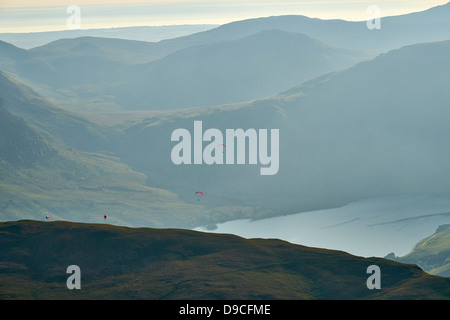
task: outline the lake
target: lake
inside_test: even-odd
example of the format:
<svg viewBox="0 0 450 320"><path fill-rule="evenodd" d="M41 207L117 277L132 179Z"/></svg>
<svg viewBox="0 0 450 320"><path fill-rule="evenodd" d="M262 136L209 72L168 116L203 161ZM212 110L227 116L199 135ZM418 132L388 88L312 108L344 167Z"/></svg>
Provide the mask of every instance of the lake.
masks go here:
<svg viewBox="0 0 450 320"><path fill-rule="evenodd" d="M363 200L356 202L350 203L342 207L301 213L259 220L236 220L218 224L216 229L211 231L202 227L194 228L198 231L235 234L247 238L276 238L303 245L345 251L355 255L367 257L374 256L383 257L392 252L397 256L402 256L410 252L418 242L424 238L433 234L439 225L450 223L450 198L442 198L423 196L406 196L402 197L383 197Z"/></svg>

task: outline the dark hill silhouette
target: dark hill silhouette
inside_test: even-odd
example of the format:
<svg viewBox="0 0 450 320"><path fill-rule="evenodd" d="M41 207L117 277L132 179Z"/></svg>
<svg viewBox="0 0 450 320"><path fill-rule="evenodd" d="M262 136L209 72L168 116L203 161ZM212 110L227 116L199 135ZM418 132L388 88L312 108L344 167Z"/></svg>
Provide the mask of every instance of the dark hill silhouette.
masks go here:
<svg viewBox="0 0 450 320"><path fill-rule="evenodd" d="M417 267L379 258L361 258L342 252L294 245L279 240L245 239L230 235L218 235L175 229L134 229L101 224L84 224L65 222L18 221L0 223L1 264L0 269L1 284L0 299L184 299L198 300L205 299L405 299L448 299L450 295L450 279L428 275ZM66 270L69 265L78 265L81 271L81 290L69 290L66 286L67 275ZM381 290L369 290L366 285L369 265L378 265L381 271Z"/></svg>

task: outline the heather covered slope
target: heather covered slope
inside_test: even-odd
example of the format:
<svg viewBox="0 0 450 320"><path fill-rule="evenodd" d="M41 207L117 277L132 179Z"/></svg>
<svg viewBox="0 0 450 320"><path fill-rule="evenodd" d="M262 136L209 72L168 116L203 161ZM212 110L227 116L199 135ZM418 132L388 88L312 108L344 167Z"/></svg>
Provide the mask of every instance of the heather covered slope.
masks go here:
<svg viewBox="0 0 450 320"><path fill-rule="evenodd" d="M416 266L403 264L379 258L362 258L342 252L301 246L278 240L246 239L230 235L218 235L184 230L117 227L105 224L84 224L65 222L39 222L27 220L0 224L0 265L0 298L5 299L450 299L450 279L428 275ZM67 290L66 281L69 276L65 271L69 265L79 265L81 272L81 290ZM371 265L379 265L381 272L381 290L369 290L366 285L367 269Z"/></svg>

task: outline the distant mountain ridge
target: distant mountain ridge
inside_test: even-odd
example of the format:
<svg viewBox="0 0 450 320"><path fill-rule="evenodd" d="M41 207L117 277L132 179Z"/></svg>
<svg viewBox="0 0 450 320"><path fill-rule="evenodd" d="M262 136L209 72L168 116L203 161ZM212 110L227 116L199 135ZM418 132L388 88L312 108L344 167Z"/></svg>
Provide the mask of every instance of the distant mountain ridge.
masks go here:
<svg viewBox="0 0 450 320"><path fill-rule="evenodd" d="M119 104L127 109L160 110L181 109L207 106L246 101L273 95L287 88L325 73L346 68L370 56L362 53L344 49L334 48L302 34L276 30L266 30L241 39L217 42L182 49L153 62L133 66L121 71L120 83L106 93L116 96Z"/></svg>
<svg viewBox="0 0 450 320"><path fill-rule="evenodd" d="M186 46L197 45L220 40L235 40L265 30L278 29L283 31L301 33L336 47L372 51L376 53L380 53L411 44L423 42L450 40L450 2L443 5L436 6L426 10L409 14L381 18L381 30L368 30L366 21L349 21L338 19L325 20L298 15L276 16L243 20L225 24L213 29L175 39L164 40L163 43L182 44Z"/></svg>
<svg viewBox="0 0 450 320"><path fill-rule="evenodd" d="M250 39L256 34L275 29L284 32L302 34L336 48L343 48L354 52L347 55L345 63L338 64L343 54L326 54L330 61L322 66L320 73L335 71L348 67L350 63L355 63L402 46L425 42L450 40L449 3L424 11L406 15L382 18L381 30L368 30L365 21L359 22L314 19L303 16L279 16L237 21L209 30L176 38L153 42L87 37L60 40L29 50L7 49L0 45L0 69L17 79L31 86L44 97L61 106L74 111L91 112L104 112L130 110L164 110L176 108L181 109L264 98L293 86L317 76L319 72L312 74L291 60L270 45L278 42L272 37L266 37L265 53L257 50L257 44L245 57L245 51L238 56L242 59L233 64L225 52L221 60L207 55L206 46L216 45L216 49L227 48L226 43L241 43L244 49L248 44L242 43L243 39ZM220 86L223 79L216 79L213 70L229 75L221 87L231 83L236 85L221 93ZM318 58L305 57L305 63L321 66L321 53ZM259 72L249 72L252 68L242 69L242 62L250 60ZM242 71L242 83L233 81L236 76L230 75L232 70ZM191 63L203 68L201 72L191 72L188 67ZM207 89L201 94L196 93L206 83ZM166 63L177 56L172 68ZM273 71L279 77L270 78L266 75ZM291 78L294 71L303 77ZM152 74L151 68L156 68L158 77ZM260 89L254 84L259 81L263 84ZM173 92L179 93L180 99L176 100ZM17 51L17 59L10 51ZM204 46L205 50L196 50L200 46ZM188 55L182 57L183 50ZM126 94L131 89L134 94ZM150 74L143 74L144 69ZM271 54L272 60L267 62ZM294 66L292 71L288 65ZM158 82L155 77L163 80Z"/></svg>
<svg viewBox="0 0 450 320"><path fill-rule="evenodd" d="M153 43L116 39L109 39L88 37L58 40L46 45L28 50L15 49L28 58L14 60L14 55L4 54L5 63L2 70L33 87L43 96L67 108L72 100L76 103L70 108L75 111L77 105L87 104L81 111L89 111L90 104L106 105L111 109L120 108L128 110L158 110L181 109L245 101L272 95L321 74L342 69L371 56L367 54L350 50L333 48L301 34L276 30L264 30L241 39L216 41L196 46L177 48L179 42ZM3 44L8 47L8 52L12 50L11 45Z"/></svg>
<svg viewBox="0 0 450 320"><path fill-rule="evenodd" d="M129 40L133 40L151 42L157 42L165 39L178 37L193 33L199 32L216 27L218 25L174 25L170 26L147 26L106 28L98 29L82 29L55 31L24 33L0 33L0 39L6 42L10 42L16 46L27 50L33 48L38 47L59 39L65 39L83 37L90 37L113 38Z"/></svg>

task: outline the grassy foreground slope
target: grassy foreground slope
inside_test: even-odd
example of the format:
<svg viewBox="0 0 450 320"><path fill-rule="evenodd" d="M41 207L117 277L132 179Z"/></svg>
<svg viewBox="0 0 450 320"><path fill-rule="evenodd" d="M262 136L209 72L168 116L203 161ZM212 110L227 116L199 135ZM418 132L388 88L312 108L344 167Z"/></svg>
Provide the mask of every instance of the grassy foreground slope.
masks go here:
<svg viewBox="0 0 450 320"><path fill-rule="evenodd" d="M450 299L450 279L429 275L416 266L378 258L362 258L342 252L301 246L274 239L244 239L233 235L211 234L179 229L160 229L119 227L105 224L87 224L64 222L42 222L24 220L0 223L0 299L230 299ZM367 267L375 264L381 268L381 290L369 290L366 285L367 277ZM69 265L79 265L81 272L81 290L67 290L66 283L69 276L66 271Z"/></svg>

